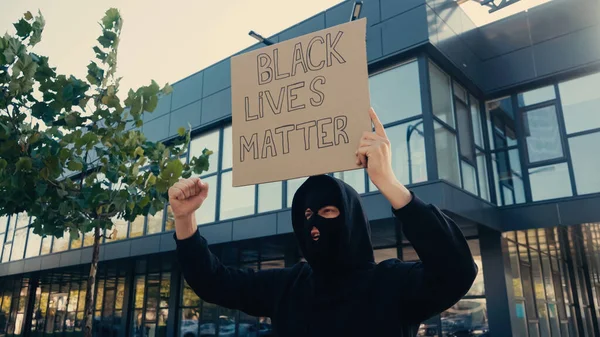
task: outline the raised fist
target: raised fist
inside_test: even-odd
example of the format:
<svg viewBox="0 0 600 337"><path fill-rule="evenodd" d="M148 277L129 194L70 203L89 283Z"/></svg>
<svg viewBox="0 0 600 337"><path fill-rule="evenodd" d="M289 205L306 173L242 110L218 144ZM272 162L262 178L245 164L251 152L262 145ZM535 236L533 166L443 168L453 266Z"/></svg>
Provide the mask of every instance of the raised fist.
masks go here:
<svg viewBox="0 0 600 337"><path fill-rule="evenodd" d="M209 185L199 178L195 177L194 178L182 179L171 187L168 192L169 200L173 213L175 219L188 219L199 208L207 197Z"/></svg>

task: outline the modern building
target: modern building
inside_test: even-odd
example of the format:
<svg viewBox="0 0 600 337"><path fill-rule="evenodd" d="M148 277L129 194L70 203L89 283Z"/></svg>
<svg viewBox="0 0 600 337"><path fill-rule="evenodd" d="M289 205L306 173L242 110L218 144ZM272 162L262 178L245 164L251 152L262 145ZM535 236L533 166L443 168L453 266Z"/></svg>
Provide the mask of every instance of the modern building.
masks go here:
<svg viewBox="0 0 600 337"><path fill-rule="evenodd" d="M393 165L399 178L424 200L440 207L461 226L481 271L467 295L452 308L422 324L420 336L530 336L575 337L600 336L600 3L595 0L556 0L477 26L463 9L464 1L442 0L365 0L360 17L368 17L367 44L372 104L385 125L393 147ZM200 231L212 245L212 250L227 265L243 268L266 269L292 265L301 259L292 232L289 208L293 194L304 179L232 188L232 169L230 63L227 58L174 84L175 93L161 100L155 113L147 115L142 131L154 141L167 141L175 135L178 127L192 123L194 136L189 153L197 154L205 147L215 150L210 169L202 178L215 187L198 215ZM173 220L168 205L162 213L130 223L116 221L117 235L102 243L96 296L95 326L96 336L270 336L269 318L251 316L202 301L185 285L174 259ZM0 336L79 336L91 248L91 236L78 240L41 238L28 229L29 216L22 214L0 219ZM335 174L360 191L372 228L376 259L399 258L408 261L419 259L392 215L388 203L370 182L363 170ZM347 0L268 39L277 42L346 22L355 3ZM517 1L500 1L505 6ZM510 10L509 6L494 13Z"/></svg>

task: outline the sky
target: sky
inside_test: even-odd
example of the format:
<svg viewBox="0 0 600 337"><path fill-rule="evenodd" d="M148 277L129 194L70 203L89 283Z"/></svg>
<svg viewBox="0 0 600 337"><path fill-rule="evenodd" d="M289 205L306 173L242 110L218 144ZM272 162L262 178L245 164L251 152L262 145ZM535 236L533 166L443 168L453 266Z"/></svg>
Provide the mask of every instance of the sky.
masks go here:
<svg viewBox="0 0 600 337"><path fill-rule="evenodd" d="M341 2L341 0L304 0L300 1L284 0L228 0L224 1L204 0L114 0L92 1L70 0L0 0L0 33L14 33L13 24L27 11L34 13L40 10L45 18L46 24L41 43L35 46L34 52L50 57L50 65L57 67L57 72L85 78L88 63L95 56L92 50L101 31L98 23L107 9L114 7L119 9L124 20L124 25L119 48L117 76L123 76L121 83L121 94L126 93L127 89L149 84L152 78L161 85L167 82L173 83L213 64L257 42L247 34L251 29L266 37L274 34Z"/></svg>
<svg viewBox="0 0 600 337"><path fill-rule="evenodd" d="M101 31L98 22L109 7L117 7L125 20L118 55L118 77L122 75L121 88L122 95L129 89L149 84L152 78L161 85L168 82L173 83L213 64L255 43L248 33L251 29L267 37L287 28L343 1L341 0L220 0L119 0L90 1L72 0L0 0L0 33L15 31L12 25L27 11L36 12L40 9L47 23L40 43L33 49L36 53L50 57L50 64L58 68L58 72L84 78L87 72L86 67L94 55L92 50ZM549 0L523 0L492 15L487 13L487 7L483 7L473 1L462 5L474 22L479 26L544 2Z"/></svg>

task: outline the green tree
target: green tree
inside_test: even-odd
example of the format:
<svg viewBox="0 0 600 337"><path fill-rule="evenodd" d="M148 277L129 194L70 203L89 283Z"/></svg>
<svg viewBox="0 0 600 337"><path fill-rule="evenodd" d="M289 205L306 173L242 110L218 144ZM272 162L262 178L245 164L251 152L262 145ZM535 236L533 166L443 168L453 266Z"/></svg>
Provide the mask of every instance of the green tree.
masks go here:
<svg viewBox="0 0 600 337"><path fill-rule="evenodd" d="M35 16L28 12L15 24L16 34L0 37L0 215L10 215L25 211L35 219L31 225L35 234L60 238L65 234L74 239L93 230L94 244L86 297L84 336L92 336L93 298L101 234L111 230L115 216L131 222L138 216L153 215L168 201L167 191L179 178L199 174L208 169L208 159L212 152L208 149L185 165L178 159L187 149L191 133L183 127L178 130L178 137L167 144L148 141L140 131L128 130L128 126L143 126L143 113L151 113L156 107L161 96L170 94L172 88L167 84L162 88L154 81L136 90L129 90L123 103L119 97L119 78L115 78L119 41L123 20L118 9L110 8L100 22L101 33L94 48L95 59L89 63L85 80L59 74L49 63L49 58L32 52L33 47L40 42L45 22L41 13Z"/></svg>

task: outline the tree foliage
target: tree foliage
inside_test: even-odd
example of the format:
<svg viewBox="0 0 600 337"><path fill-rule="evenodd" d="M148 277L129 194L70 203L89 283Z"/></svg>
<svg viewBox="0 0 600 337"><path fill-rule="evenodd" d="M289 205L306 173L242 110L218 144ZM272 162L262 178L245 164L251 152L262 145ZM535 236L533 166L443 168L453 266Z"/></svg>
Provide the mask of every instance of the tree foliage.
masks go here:
<svg viewBox="0 0 600 337"><path fill-rule="evenodd" d="M40 42L45 22L41 13L35 16L28 11L15 25L16 35L7 34L0 38L0 215L13 214L25 211L34 218L32 225L36 234L61 237L68 232L73 239L96 228L111 229L114 216L132 221L140 215L155 214L167 201L167 189L180 178L207 171L211 150L205 149L200 157L191 159L189 164L183 164L179 159L186 151L190 138L190 130L180 129L176 138L167 144L149 141L139 129L143 124L143 114L153 112L162 96L170 94L173 89L167 84L161 88L155 81L136 90L128 90L122 102L119 96L119 78L115 78L118 48L123 21L118 9L108 9L100 23L101 33L94 48L95 58L88 64L86 79L60 74L50 65L49 58L32 52L33 47Z"/></svg>

